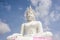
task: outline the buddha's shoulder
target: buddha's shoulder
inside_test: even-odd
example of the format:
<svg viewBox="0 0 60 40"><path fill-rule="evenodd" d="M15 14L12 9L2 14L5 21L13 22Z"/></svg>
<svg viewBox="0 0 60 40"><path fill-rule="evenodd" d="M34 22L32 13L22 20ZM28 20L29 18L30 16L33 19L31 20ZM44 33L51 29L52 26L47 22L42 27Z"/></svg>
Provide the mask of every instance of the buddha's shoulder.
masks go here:
<svg viewBox="0 0 60 40"><path fill-rule="evenodd" d="M30 22L24 23L21 25L32 24L41 24L41 21L34 21Z"/></svg>
<svg viewBox="0 0 60 40"><path fill-rule="evenodd" d="M36 21L37 24L42 25L42 22L40 21Z"/></svg>
<svg viewBox="0 0 60 40"><path fill-rule="evenodd" d="M37 23L41 23L41 21L34 21Z"/></svg>
<svg viewBox="0 0 60 40"><path fill-rule="evenodd" d="M41 23L41 21L31 21L34 23Z"/></svg>

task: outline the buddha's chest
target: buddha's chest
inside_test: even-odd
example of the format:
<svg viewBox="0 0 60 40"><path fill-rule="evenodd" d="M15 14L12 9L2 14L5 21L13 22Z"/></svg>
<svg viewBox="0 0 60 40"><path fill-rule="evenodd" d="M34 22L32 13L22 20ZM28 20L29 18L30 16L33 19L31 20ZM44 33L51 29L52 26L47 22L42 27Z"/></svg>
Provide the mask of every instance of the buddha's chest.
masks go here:
<svg viewBox="0 0 60 40"><path fill-rule="evenodd" d="M38 27L37 23L31 23L24 25L25 27L25 29L36 29Z"/></svg>
<svg viewBox="0 0 60 40"><path fill-rule="evenodd" d="M24 29L25 33L31 34L36 33L38 27L38 23L28 23L24 25L25 29L25 31Z"/></svg>

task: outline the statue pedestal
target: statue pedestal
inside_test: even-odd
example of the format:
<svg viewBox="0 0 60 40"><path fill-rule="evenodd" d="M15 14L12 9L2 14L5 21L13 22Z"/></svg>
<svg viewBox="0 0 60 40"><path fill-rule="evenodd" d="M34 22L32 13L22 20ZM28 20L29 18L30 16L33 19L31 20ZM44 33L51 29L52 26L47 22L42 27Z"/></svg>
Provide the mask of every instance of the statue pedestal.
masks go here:
<svg viewBox="0 0 60 40"><path fill-rule="evenodd" d="M52 40L52 37L33 37L33 40Z"/></svg>
<svg viewBox="0 0 60 40"><path fill-rule="evenodd" d="M24 37L22 38L18 38L14 40L52 40L52 37Z"/></svg>
<svg viewBox="0 0 60 40"><path fill-rule="evenodd" d="M50 34L46 33L48 34L42 33L44 34L36 34L32 36L27 36L29 35L25 36L20 36L15 39L16 40L52 40L52 36L50 32Z"/></svg>
<svg viewBox="0 0 60 40"><path fill-rule="evenodd" d="M51 32L48 32L44 33L40 33L42 34L38 33L37 34L30 36L32 35L25 35L23 36L19 34L14 34L8 37L7 40L52 40L52 33Z"/></svg>

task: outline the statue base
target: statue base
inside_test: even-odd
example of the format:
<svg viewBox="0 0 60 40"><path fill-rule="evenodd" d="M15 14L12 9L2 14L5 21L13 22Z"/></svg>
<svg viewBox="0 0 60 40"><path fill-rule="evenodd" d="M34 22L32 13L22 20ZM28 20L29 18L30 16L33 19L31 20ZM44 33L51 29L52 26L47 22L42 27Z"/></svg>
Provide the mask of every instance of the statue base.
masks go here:
<svg viewBox="0 0 60 40"><path fill-rule="evenodd" d="M10 36L8 36L7 40L52 40L52 33L51 32L48 32L44 33L40 34L40 33L33 35L25 35L23 36L19 34L14 34Z"/></svg>
<svg viewBox="0 0 60 40"><path fill-rule="evenodd" d="M50 37L34 37L33 40L52 40L52 38Z"/></svg>
<svg viewBox="0 0 60 40"><path fill-rule="evenodd" d="M26 37L22 38L18 38L14 40L52 40L52 37Z"/></svg>

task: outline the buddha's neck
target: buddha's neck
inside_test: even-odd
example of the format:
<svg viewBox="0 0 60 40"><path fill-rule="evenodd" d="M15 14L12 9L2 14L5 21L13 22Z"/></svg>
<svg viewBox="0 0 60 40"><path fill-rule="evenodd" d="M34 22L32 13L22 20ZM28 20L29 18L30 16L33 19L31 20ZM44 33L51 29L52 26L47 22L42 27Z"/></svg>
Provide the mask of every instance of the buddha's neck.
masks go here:
<svg viewBox="0 0 60 40"><path fill-rule="evenodd" d="M30 22L35 21L37 20L27 20L27 22Z"/></svg>

